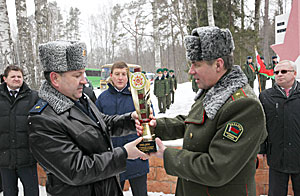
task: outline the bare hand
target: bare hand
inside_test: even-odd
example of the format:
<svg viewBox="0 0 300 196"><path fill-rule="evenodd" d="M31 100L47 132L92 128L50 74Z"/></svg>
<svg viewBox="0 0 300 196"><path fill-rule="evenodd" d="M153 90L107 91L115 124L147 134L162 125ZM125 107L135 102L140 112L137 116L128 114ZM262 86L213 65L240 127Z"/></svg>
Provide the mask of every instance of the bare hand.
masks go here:
<svg viewBox="0 0 300 196"><path fill-rule="evenodd" d="M162 142L159 138L155 138L155 141L158 146L158 151L154 153L149 154L152 156L153 155L159 158L163 158L163 155L166 148Z"/></svg>
<svg viewBox="0 0 300 196"><path fill-rule="evenodd" d="M146 154L139 150L136 146L136 145L142 141L142 138L140 137L135 140L131 142L124 145L124 147L126 150L128 155L127 159L135 159L140 158L144 160L149 158L149 155Z"/></svg>

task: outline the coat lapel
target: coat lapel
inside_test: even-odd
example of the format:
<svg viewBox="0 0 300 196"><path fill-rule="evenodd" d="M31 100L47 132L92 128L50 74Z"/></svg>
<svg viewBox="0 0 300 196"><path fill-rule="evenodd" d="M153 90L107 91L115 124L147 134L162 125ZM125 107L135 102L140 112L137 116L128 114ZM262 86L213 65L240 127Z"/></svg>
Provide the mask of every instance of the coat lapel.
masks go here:
<svg viewBox="0 0 300 196"><path fill-rule="evenodd" d="M75 106L73 106L70 110L70 117L74 118L75 119L84 123L90 124L97 127L99 126L88 116L78 108Z"/></svg>

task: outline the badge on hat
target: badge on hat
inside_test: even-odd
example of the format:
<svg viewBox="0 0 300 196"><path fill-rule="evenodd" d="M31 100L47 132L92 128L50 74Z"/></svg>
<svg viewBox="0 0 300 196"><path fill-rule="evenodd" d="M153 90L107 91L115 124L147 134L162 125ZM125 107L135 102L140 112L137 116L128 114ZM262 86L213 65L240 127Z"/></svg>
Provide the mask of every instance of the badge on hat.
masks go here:
<svg viewBox="0 0 300 196"><path fill-rule="evenodd" d="M237 142L242 134L243 132L243 127L240 123L236 122L228 122L224 131L223 136L227 138L228 139L232 140L233 142Z"/></svg>

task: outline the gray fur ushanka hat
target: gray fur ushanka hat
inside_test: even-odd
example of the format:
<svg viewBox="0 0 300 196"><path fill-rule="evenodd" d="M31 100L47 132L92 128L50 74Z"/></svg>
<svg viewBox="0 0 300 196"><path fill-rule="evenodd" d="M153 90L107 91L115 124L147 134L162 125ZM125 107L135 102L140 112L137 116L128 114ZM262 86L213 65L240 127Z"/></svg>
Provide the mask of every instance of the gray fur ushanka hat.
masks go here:
<svg viewBox="0 0 300 196"><path fill-rule="evenodd" d="M62 72L78 70L86 68L87 58L87 54L86 47L85 43L77 41L55 41L42 44L39 45L39 55L42 66L44 72Z"/></svg>
<svg viewBox="0 0 300 196"><path fill-rule="evenodd" d="M207 26L205 27L201 27L193 29L192 34L188 36L185 36L186 53L187 57L190 61L198 61L205 60L207 61L212 60L228 55L232 53L234 49L234 44L233 40L232 35L229 29L221 29L217 27L211 26Z"/></svg>

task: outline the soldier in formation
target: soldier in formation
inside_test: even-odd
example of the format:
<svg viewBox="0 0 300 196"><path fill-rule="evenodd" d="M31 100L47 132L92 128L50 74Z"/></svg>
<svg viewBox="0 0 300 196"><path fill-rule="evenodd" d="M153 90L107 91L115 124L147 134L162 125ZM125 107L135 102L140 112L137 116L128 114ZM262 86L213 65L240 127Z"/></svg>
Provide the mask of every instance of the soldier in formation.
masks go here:
<svg viewBox="0 0 300 196"><path fill-rule="evenodd" d="M175 92L177 88L177 79L174 73L174 70L170 70L169 72L170 76L170 88L171 100L171 104L175 103L174 102Z"/></svg>
<svg viewBox="0 0 300 196"><path fill-rule="evenodd" d="M158 101L159 113L165 113L166 111L166 100L169 90L169 84L167 80L163 74L163 69L159 68L156 72L157 72L157 76L154 82L154 95L157 97Z"/></svg>
<svg viewBox="0 0 300 196"><path fill-rule="evenodd" d="M244 70L242 66L242 68L244 72L247 77L249 85L253 88L254 84L254 80L256 79L257 68L254 64L253 61L252 56L248 56L247 59L247 60L244 66Z"/></svg>
<svg viewBox="0 0 300 196"><path fill-rule="evenodd" d="M166 108L169 109L171 104L171 83L169 75L169 71L168 68L163 68L163 74L166 80L166 82L168 87L165 89L167 89L166 94Z"/></svg>
<svg viewBox="0 0 300 196"><path fill-rule="evenodd" d="M268 79L270 79L265 76L261 74L258 75L259 79L259 92L263 92L261 91L265 90L266 86L266 80ZM262 56L260 57L265 66L266 67L267 67L264 61L264 57Z"/></svg>
<svg viewBox="0 0 300 196"><path fill-rule="evenodd" d="M278 62L276 54L275 56L272 56L272 62L269 66L269 70L270 69L274 70L275 66L279 63ZM272 88L274 86L275 82L274 78L273 80L272 78Z"/></svg>

